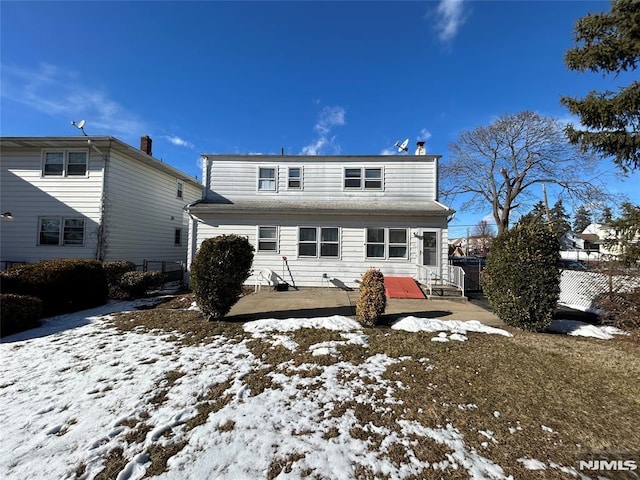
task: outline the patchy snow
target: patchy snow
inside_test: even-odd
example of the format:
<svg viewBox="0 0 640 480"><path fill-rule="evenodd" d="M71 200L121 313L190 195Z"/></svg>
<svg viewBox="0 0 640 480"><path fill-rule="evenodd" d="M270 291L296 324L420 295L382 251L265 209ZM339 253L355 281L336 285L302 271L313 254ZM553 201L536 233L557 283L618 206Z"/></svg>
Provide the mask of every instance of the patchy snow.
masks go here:
<svg viewBox="0 0 640 480"><path fill-rule="evenodd" d="M469 332L495 334L511 337L511 334L505 330L488 326L476 320L465 321L453 320L446 320L423 318L409 316L400 319L390 327L393 329L414 332L451 332L463 336ZM458 340L461 338L453 338Z"/></svg>
<svg viewBox="0 0 640 480"><path fill-rule="evenodd" d="M151 464L151 451L158 446L179 445L159 479L241 478L264 478L271 468L285 468L280 475L298 479L313 471L329 479L354 479L357 467L389 478L423 477L453 469L466 471L470 478L507 479L503 469L468 445L462 433L451 424L441 427L401 419L395 426L386 423L361 425L354 409L362 403L381 416L391 413L390 406L403 403L393 393L406 386L383 376L389 367L403 360L379 354L366 357L357 365L339 359L330 365L285 363L269 366L251 352L247 339L228 339L220 335L207 344L188 346L174 342L176 334L119 331L109 323L111 313L134 309L151 301L113 303L93 310L47 319L42 327L5 338L0 345L0 397L3 452L11 452L0 457L0 478L41 479L45 464L48 478L92 479L104 469L106 458L121 451L124 466L113 477L126 480L143 478ZM342 339L311 345L311 352L340 356L340 346L351 345L367 350L369 341L361 326L352 319L337 316L311 319L264 320L244 325L251 338L264 338L293 350L300 347L286 334L300 328L324 328L337 331ZM446 445L452 452L431 464L415 456L412 448L427 439ZM390 458L393 445L406 449L406 461L399 464ZM368 436L352 437L353 429L361 429L381 439L379 446ZM198 420L200 407L217 402L206 418ZM247 379L259 375L264 386L255 390ZM207 397L213 389L217 389L215 397Z"/></svg>
<svg viewBox="0 0 640 480"><path fill-rule="evenodd" d="M524 467L529 470L544 470L546 469L546 465L545 463L535 459L527 458L518 458L517 461L523 464Z"/></svg>
<svg viewBox="0 0 640 480"><path fill-rule="evenodd" d="M45 467L48 478L91 480L104 469L106 459L120 452L123 464L113 477L122 480L136 480L146 476L154 447L177 446L164 471L155 479L216 479L263 478L275 468L274 477L301 478L314 472L324 478L352 479L359 468L376 476L400 479L409 477L430 478L461 470L471 479L509 479L502 468L475 449L454 425L424 425L414 420L360 424L356 411L364 404L382 418L403 403L395 393L408 387L387 377L387 369L409 357L393 358L383 354L366 355L370 341L358 321L340 316L246 322L245 339L216 336L210 342L192 346L175 343L176 333L120 331L110 324L111 313L136 309L159 300L115 302L92 310L46 319L41 327L4 338L0 344L0 424L2 428L0 478L40 479ZM341 338L310 345L311 354L336 356L329 366L322 362L297 365L292 361L272 366L252 353L250 339L260 339L296 352L301 346L293 340L294 331L303 328L321 328L334 331ZM393 324L393 330L440 332L433 339L466 341L468 331L511 336L508 332L473 321L451 321L406 317ZM414 454L414 447L430 440L444 445L451 451L429 464ZM362 361L357 365L339 359L345 345L363 349ZM492 430L477 430L486 439L485 448L497 441ZM391 458L397 447L406 451L403 463ZM534 459L519 459L527 468L541 466ZM427 376L433 366L428 358L421 358ZM462 410L479 408L471 403L456 406ZM522 429L509 427L511 434ZM353 436L354 430L367 434ZM559 470L566 467L548 464Z"/></svg>
<svg viewBox="0 0 640 480"><path fill-rule="evenodd" d="M604 340L608 340L612 339L614 335L626 335L626 332L611 326L598 326L575 320L567 320L562 319L558 320L555 320L547 327L547 331L553 333L559 333L574 336L590 337Z"/></svg>

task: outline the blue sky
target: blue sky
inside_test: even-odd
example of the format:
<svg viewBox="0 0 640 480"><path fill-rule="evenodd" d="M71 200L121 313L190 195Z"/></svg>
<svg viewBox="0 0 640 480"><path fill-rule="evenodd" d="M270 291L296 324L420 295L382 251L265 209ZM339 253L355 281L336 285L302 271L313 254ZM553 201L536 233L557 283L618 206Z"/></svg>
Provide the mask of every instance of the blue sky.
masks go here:
<svg viewBox="0 0 640 480"><path fill-rule="evenodd" d="M441 1L243 2L0 2L1 38L1 96L0 133L4 136L50 136L79 134L69 121L85 119L88 135L112 135L137 147L141 134L153 137L153 155L190 174L201 176L198 162L201 153L230 153L297 154L391 154L395 142L409 137L412 152L417 139L426 139L428 152L448 156L447 146L463 131L487 124L500 115L529 109L570 122L570 115L559 103L560 94L581 96L592 89L615 88L629 83L630 75L611 78L568 71L563 62L564 51L572 46L574 22L588 12L609 10L609 3L601 1ZM639 172L625 179L615 175L610 162L602 161L611 190L640 205ZM483 212L458 212L449 236L460 236L483 217Z"/></svg>

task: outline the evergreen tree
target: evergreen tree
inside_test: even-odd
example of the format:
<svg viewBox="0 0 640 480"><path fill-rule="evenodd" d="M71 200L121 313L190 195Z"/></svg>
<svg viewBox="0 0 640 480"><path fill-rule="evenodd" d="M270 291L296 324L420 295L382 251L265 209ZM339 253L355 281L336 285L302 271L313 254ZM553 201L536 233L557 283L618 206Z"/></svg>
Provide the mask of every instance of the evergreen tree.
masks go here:
<svg viewBox="0 0 640 480"><path fill-rule="evenodd" d="M569 221L570 216L566 211L562 199L559 199L550 210L551 218L551 222L554 231L559 238L571 230L571 225Z"/></svg>
<svg viewBox="0 0 640 480"><path fill-rule="evenodd" d="M609 91L600 92L592 91L585 97L581 99L565 96L561 97L561 103L575 115L580 116L580 123L587 128L579 129L570 124L566 129L566 133L571 143L580 145L584 151L590 151L606 157L613 156L616 164L624 171L640 167L640 81L634 81L617 92ZM640 58L640 0L613 0L610 12L591 13L580 19L575 26L574 37L577 46L566 51L565 62L569 69L584 72L588 70L605 74L614 74L614 78L622 72L635 70Z"/></svg>
<svg viewBox="0 0 640 480"><path fill-rule="evenodd" d="M617 247L620 251L619 259L627 265L632 265L640 261L640 206L635 206L630 203L626 202L621 205L621 215L608 223L615 233L614 238L610 239L605 242L608 247Z"/></svg>
<svg viewBox="0 0 640 480"><path fill-rule="evenodd" d="M584 206L580 206L574 214L573 231L576 233L581 233L592 223L591 218L591 212Z"/></svg>
<svg viewBox="0 0 640 480"><path fill-rule="evenodd" d="M609 224L612 221L613 217L612 211L610 207L606 206L602 209L602 210L601 214L599 218L599 223L605 224Z"/></svg>

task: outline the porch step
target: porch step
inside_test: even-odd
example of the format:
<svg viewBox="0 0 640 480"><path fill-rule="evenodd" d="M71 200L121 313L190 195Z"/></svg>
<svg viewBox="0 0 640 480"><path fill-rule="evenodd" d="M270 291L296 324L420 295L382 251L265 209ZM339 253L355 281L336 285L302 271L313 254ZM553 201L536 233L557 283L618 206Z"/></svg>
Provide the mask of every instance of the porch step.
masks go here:
<svg viewBox="0 0 640 480"><path fill-rule="evenodd" d="M425 286L421 285L421 287L425 293L428 298L452 300L461 300L463 301L468 300L463 295L461 290L455 287L448 284L432 284L432 294L429 294L428 290Z"/></svg>

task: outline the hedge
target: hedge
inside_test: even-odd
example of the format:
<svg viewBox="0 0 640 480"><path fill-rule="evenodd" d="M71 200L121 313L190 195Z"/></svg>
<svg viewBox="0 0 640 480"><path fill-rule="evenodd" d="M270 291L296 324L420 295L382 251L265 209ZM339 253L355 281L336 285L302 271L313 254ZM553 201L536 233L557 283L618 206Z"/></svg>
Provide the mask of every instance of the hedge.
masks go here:
<svg viewBox="0 0 640 480"><path fill-rule="evenodd" d="M106 275L101 262L94 260L61 259L43 261L35 264L19 265L6 270L0 273L0 288L3 293L11 293L37 297L42 300L43 314L49 316L90 308L104 304L108 298L108 287Z"/></svg>
<svg viewBox="0 0 640 480"><path fill-rule="evenodd" d="M4 293L0 295L0 336L5 336L33 328L38 327L38 321L42 316L42 301L38 298L31 296Z"/></svg>

